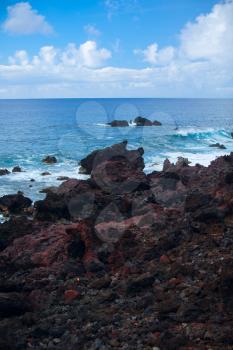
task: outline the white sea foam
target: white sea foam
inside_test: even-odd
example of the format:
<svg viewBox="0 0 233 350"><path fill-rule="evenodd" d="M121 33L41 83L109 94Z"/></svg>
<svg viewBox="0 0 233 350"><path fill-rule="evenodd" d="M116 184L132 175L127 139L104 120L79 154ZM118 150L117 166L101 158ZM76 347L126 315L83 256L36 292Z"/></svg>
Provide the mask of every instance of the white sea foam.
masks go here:
<svg viewBox="0 0 233 350"><path fill-rule="evenodd" d="M103 127L110 127L110 125L106 123L97 123L94 125L98 126Z"/></svg>
<svg viewBox="0 0 233 350"><path fill-rule="evenodd" d="M186 128L181 128L177 130L176 129L176 134L183 136L188 136L193 134L206 133L212 133L219 130L212 128L211 128L189 127L184 127Z"/></svg>
<svg viewBox="0 0 233 350"><path fill-rule="evenodd" d="M0 224L4 222L5 220L2 214L0 214Z"/></svg>
<svg viewBox="0 0 233 350"><path fill-rule="evenodd" d="M155 170L157 171L161 171L163 167L163 163L166 158L172 163L176 163L179 157L189 158L187 159L190 161L190 165L200 164L204 166L209 166L211 162L217 158L218 157L228 154L230 153L225 150L216 150L216 152L208 153L203 154L203 153L178 152L169 152L159 157L160 156L150 158L150 161L146 162L145 167L145 172L149 173Z"/></svg>

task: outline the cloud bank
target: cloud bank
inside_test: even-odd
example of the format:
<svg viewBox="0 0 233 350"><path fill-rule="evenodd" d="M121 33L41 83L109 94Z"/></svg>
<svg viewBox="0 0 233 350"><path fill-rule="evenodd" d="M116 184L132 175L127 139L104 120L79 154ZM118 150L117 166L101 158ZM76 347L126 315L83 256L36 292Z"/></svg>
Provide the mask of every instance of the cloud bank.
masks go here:
<svg viewBox="0 0 233 350"><path fill-rule="evenodd" d="M198 16L194 22L186 24L179 34L179 45L175 47L171 46L159 48L156 41L145 48L138 48L134 50L135 60L141 60L145 67L140 69L112 67L109 63L113 53L108 48L99 48L96 41L90 40L83 43L77 47L74 43L68 44L64 50L50 46L42 47L34 57L30 57L25 50L18 51L10 58L8 64L0 65L0 97L111 97L126 97L130 96L143 97L233 97L233 1L227 1L215 5L209 14Z"/></svg>

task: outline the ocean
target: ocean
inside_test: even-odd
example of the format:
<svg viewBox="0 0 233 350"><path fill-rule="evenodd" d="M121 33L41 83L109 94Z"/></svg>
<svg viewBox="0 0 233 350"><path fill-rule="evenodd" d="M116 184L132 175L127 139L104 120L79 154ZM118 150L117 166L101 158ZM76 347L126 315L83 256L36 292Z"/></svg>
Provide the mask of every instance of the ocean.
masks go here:
<svg viewBox="0 0 233 350"><path fill-rule="evenodd" d="M172 161L176 161L177 157L181 156L189 159L193 164L197 163L207 165L218 156L228 154L233 151L233 139L231 135L233 131L233 99L46 99L42 100L0 100L0 168L6 168L10 170L18 164L25 172L12 174L0 177L0 196L21 191L35 201L44 197L40 190L46 187L60 184L56 177L65 176L79 178L86 178L78 173L79 161L93 150L111 145L128 139L128 148L144 147L145 153L146 173L162 169L163 161L167 158ZM158 120L162 122L162 127L135 127L132 122L128 128L112 128L105 124L115 119L125 119L129 121L140 115L153 120ZM58 163L50 166L43 164L42 159L47 155L56 155ZM209 147L213 143L225 144L226 150ZM46 176L41 176L41 172L49 171L52 175Z"/></svg>

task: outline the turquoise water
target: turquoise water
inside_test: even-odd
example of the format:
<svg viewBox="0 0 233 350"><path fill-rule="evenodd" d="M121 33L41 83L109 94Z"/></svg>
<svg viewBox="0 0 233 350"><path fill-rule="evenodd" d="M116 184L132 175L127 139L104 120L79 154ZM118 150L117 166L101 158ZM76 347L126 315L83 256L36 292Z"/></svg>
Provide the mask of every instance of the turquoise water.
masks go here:
<svg viewBox="0 0 233 350"><path fill-rule="evenodd" d="M94 100L86 99L56 99L52 100L0 100L0 168L11 168L16 165L20 165L26 172L0 177L0 195L22 191L34 200L43 197L39 192L42 188L53 185L58 185L57 177L61 175L82 178L78 171L78 161L94 149L107 146L126 139L130 142L128 148L144 147L145 151L146 173L161 168L165 158L175 161L178 156L188 157L192 163L200 163L206 165L217 156L233 151L233 140L231 136L233 129L233 99L98 99ZM163 123L163 127L154 127L136 128L131 123L130 127L116 129L105 125L113 119L124 119L131 120L140 115L153 120L158 120ZM56 156L59 160L58 164L51 166L44 165L41 161L47 154ZM209 144L217 142L224 144L227 149L221 150L209 147ZM44 171L49 171L52 175L44 177L40 175ZM33 178L36 182L29 182Z"/></svg>

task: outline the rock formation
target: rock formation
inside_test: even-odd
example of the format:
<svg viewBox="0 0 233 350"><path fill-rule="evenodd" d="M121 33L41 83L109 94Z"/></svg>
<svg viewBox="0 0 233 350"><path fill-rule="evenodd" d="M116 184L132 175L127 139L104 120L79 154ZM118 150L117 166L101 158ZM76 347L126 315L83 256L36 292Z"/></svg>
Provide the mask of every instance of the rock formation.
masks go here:
<svg viewBox="0 0 233 350"><path fill-rule="evenodd" d="M33 215L25 214L24 208L31 204L19 195L14 198L1 198L2 207L9 207L9 220L0 225L0 349L123 349L131 350L158 349L162 350L221 349L231 349L233 342L232 329L233 289L233 260L232 256L233 240L233 154L219 158L206 167L198 165L191 167L185 159L179 160L175 165L166 160L163 171L144 175L143 149L129 151L126 147L128 143L124 142L102 150L95 151L80 162L90 176L88 180L69 179L59 186L48 189L45 199L34 204Z"/></svg>

